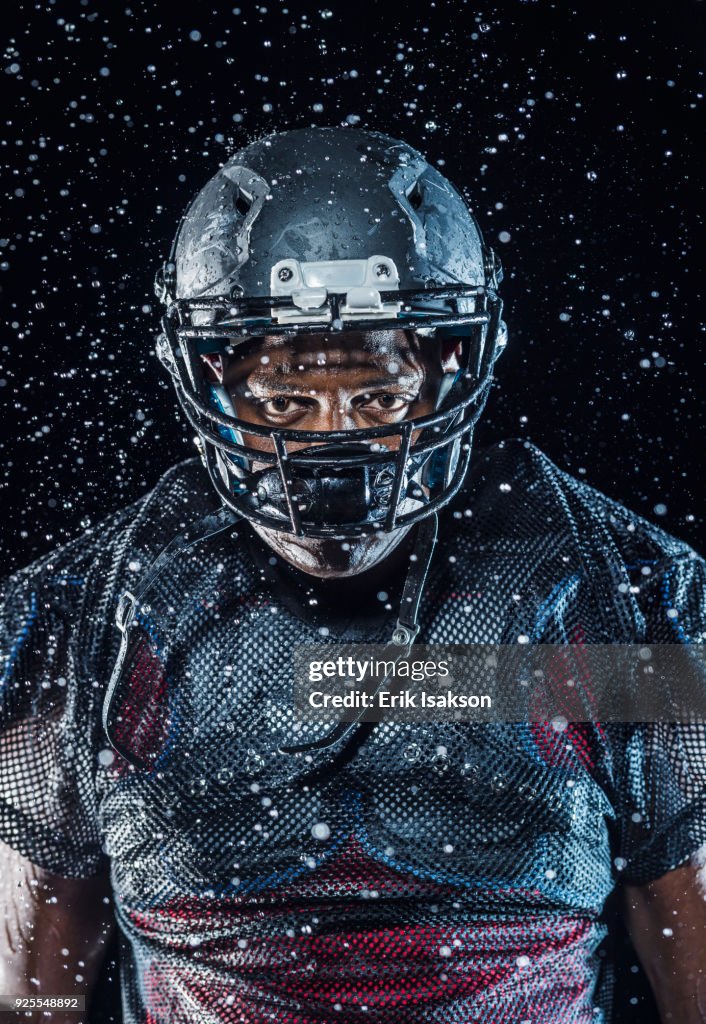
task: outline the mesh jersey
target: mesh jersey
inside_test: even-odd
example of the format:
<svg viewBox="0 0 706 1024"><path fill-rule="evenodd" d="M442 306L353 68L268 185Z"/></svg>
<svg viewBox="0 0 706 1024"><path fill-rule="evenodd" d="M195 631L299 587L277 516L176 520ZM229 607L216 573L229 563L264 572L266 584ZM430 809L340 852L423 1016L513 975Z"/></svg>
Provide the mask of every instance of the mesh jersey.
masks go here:
<svg viewBox="0 0 706 1024"><path fill-rule="evenodd" d="M706 841L706 742L700 725L572 725L562 734L542 725L377 724L334 770L307 784L301 774L331 757L331 751L291 757L277 748L302 738L293 721L290 654L295 644L357 638L386 643L396 616L373 595L354 609L321 600L322 585L274 560L245 523L198 545L161 575L137 619L142 638L126 669L123 714L136 743L156 750L153 767L139 771L108 750L99 714L120 638L113 623L116 603L173 534L208 511L211 498L200 464L189 460L167 473L148 497L14 577L5 591L2 619L5 646L0 709L0 837L43 868L66 876L89 877L108 857L121 935L123 1009L125 1024L302 1024L373 1021L564 1024L610 1020L609 972L596 953L606 931L601 911L620 874L638 884L664 874ZM705 566L688 547L559 470L534 446L513 440L479 454L464 494L445 513L422 607L420 643L515 642L521 633L535 642L702 642Z"/></svg>

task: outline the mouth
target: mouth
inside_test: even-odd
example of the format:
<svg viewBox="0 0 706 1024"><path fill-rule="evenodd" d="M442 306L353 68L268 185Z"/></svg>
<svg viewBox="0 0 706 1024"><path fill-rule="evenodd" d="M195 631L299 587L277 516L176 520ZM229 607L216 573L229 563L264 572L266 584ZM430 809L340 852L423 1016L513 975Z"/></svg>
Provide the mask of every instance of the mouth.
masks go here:
<svg viewBox="0 0 706 1024"><path fill-rule="evenodd" d="M405 529L389 533L380 531L353 537L338 537L314 538L280 534L265 527L261 536L278 555L302 571L323 578L357 575L375 567L391 548L395 548L402 535L406 533Z"/></svg>

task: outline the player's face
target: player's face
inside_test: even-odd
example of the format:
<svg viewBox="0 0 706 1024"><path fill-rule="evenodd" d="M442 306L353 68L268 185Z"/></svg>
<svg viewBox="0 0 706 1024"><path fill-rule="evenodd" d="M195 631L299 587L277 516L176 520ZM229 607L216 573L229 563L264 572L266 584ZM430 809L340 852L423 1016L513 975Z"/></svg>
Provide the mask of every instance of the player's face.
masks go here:
<svg viewBox="0 0 706 1024"><path fill-rule="evenodd" d="M239 419L261 426L312 431L325 431L376 427L427 414L435 409L443 374L458 369L455 350L442 358L438 346L420 339L411 332L390 330L369 332L323 333L288 339L268 335L257 346L225 359L208 359L211 369L228 390ZM302 570L321 577L355 575L377 564L396 547L407 531L383 532L346 540L295 538L254 524L259 535L284 558ZM270 439L246 434L245 443L256 449L271 451ZM379 439L391 449L399 447L400 436ZM287 446L292 451L309 445L292 442Z"/></svg>

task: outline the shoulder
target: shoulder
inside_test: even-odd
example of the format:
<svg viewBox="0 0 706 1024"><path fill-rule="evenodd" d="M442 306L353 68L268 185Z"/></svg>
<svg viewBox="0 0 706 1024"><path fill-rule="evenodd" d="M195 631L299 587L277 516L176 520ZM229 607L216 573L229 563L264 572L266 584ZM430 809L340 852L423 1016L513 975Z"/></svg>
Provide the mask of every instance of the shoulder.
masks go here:
<svg viewBox="0 0 706 1024"><path fill-rule="evenodd" d="M451 507L457 523L453 533L455 543L477 561L477 552L484 552L499 579L508 577L508 566L514 567L513 583L520 593L531 579L540 593L563 581L567 587L570 581L594 593L596 614L604 620L604 635L629 641L636 635L652 634L673 642L695 634L704 624L704 561L689 545L559 467L540 449L525 440L509 439L477 453L467 485ZM682 609L689 607L689 622L683 637L675 635L674 622L684 623Z"/></svg>
<svg viewBox="0 0 706 1024"><path fill-rule="evenodd" d="M508 439L480 452L471 477L475 504L481 517L506 525L523 535L548 532L569 533L579 547L611 542L627 564L650 562L670 564L679 559L700 559L690 546L613 499L561 469L533 443L519 439Z"/></svg>
<svg viewBox="0 0 706 1024"><path fill-rule="evenodd" d="M87 644L95 643L101 630L112 623L114 607L117 597L179 530L207 512L213 504L209 485L199 460L191 459L171 467L149 492L132 504L113 513L77 537L15 573L0 583L0 630L2 655L6 660L28 632L44 623L43 633L55 634L60 631L84 632Z"/></svg>
<svg viewBox="0 0 706 1024"><path fill-rule="evenodd" d="M108 553L114 553L130 533L132 543L146 545L146 534L150 534L154 545L167 542L171 532L176 532L192 519L204 514L210 507L207 500L207 482L203 477L198 459L190 459L175 465L165 472L152 489L133 503L112 513L76 537L9 576L0 585L0 597L16 586L31 586L40 581L42 585L63 587L72 581L77 583L96 561Z"/></svg>

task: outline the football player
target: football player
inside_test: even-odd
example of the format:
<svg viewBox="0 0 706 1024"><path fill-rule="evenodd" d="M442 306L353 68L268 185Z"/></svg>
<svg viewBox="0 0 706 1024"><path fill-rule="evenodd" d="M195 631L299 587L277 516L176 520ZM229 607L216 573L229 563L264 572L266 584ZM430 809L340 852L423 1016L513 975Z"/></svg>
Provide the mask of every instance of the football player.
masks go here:
<svg viewBox="0 0 706 1024"><path fill-rule="evenodd" d="M532 444L511 440L472 454L473 433L507 337L499 292L501 270L462 194L413 148L382 134L349 128L279 132L234 154L190 203L156 283L165 310L157 348L202 455L174 466L147 496L10 580L2 610L5 657L0 709L0 894L7 922L0 936L0 992L23 994L91 994L113 920L120 934L124 1024L328 1024L338 1021L573 1024L612 1020L611 957L601 957L607 901L617 895L665 1022L705 1020L706 917L696 855L706 841L705 738L699 724L504 723L299 720L293 700L293 653L299 645L383 644L394 662L416 644L692 644L704 638L704 563L684 544L560 470ZM53 1020L80 1019L60 1007Z"/></svg>

